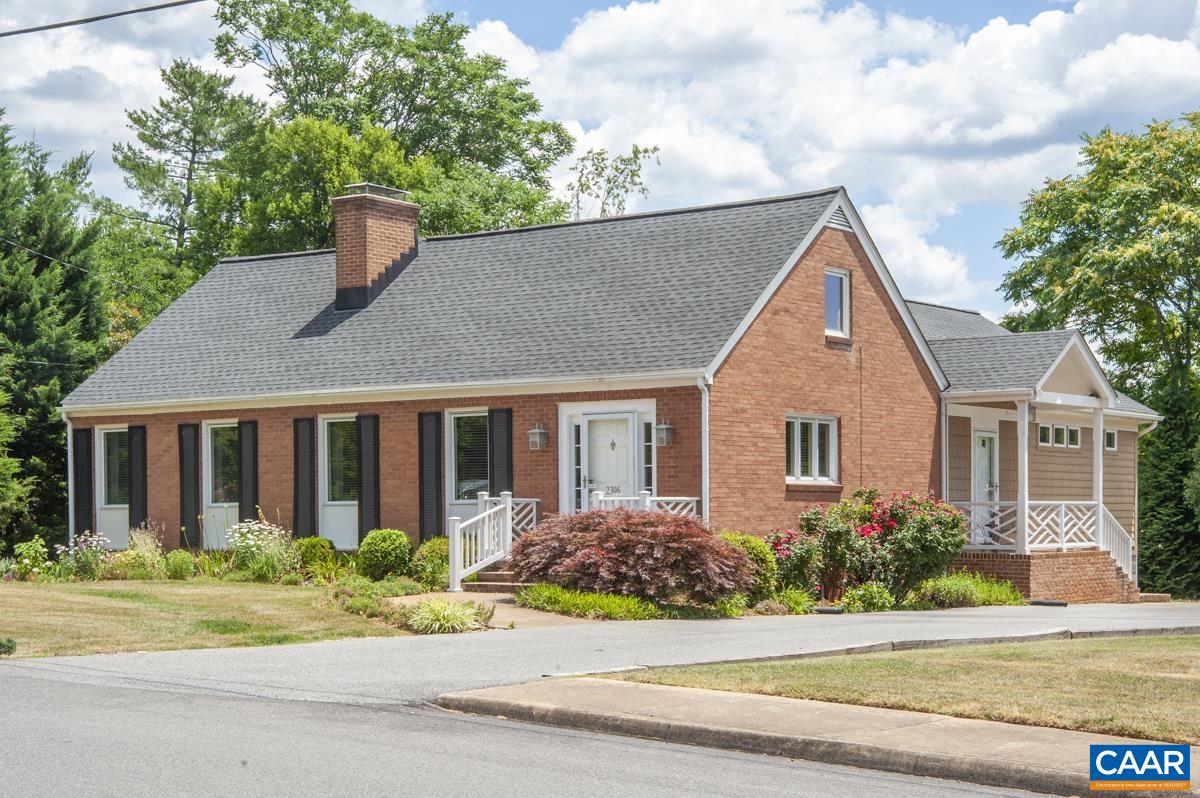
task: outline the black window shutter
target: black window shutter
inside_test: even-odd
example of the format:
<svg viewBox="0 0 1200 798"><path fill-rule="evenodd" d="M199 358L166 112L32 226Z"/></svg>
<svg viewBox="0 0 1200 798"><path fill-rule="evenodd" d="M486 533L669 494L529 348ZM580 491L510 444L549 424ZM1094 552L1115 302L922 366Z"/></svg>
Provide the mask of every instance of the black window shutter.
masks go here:
<svg viewBox="0 0 1200 798"><path fill-rule="evenodd" d="M203 546L200 516L202 512L200 500L200 426L196 424L180 424L178 428L180 463L180 509L181 545L191 548L199 548Z"/></svg>
<svg viewBox="0 0 1200 798"><path fill-rule="evenodd" d="M442 500L442 412L427 412L418 414L419 472L419 493L420 539L423 541L436 536L442 532L443 516Z"/></svg>
<svg viewBox="0 0 1200 798"><path fill-rule="evenodd" d="M238 499L239 509L238 517L241 521L258 518L259 495L258 486L258 454L257 421L251 420L238 422L238 460L237 464L239 493Z"/></svg>
<svg viewBox="0 0 1200 798"><path fill-rule="evenodd" d="M512 409L504 408L490 409L488 413L489 457L489 480L492 494L496 494L513 489Z"/></svg>
<svg viewBox="0 0 1200 798"><path fill-rule="evenodd" d="M72 452L74 503L74 533L78 534L92 530L94 503L93 454L93 429L73 429Z"/></svg>
<svg viewBox="0 0 1200 798"><path fill-rule="evenodd" d="M297 537L313 536L317 535L316 510L316 422L314 418L295 418L293 422L294 433L293 468L294 475L293 496L293 534Z"/></svg>
<svg viewBox="0 0 1200 798"><path fill-rule="evenodd" d="M128 510L130 527L140 527L146 524L148 520L147 497L147 443L145 426L129 426L127 431L129 452L129 505Z"/></svg>
<svg viewBox="0 0 1200 798"><path fill-rule="evenodd" d="M372 530L380 527L380 520L379 419L379 415L358 415L357 422L359 481L358 506L359 518L359 542Z"/></svg>

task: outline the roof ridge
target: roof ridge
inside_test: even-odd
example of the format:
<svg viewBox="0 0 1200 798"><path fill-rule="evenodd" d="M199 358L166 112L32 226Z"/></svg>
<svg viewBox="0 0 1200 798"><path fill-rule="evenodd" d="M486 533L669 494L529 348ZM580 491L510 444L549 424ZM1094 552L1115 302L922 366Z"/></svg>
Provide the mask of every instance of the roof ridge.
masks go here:
<svg viewBox="0 0 1200 798"><path fill-rule="evenodd" d="M905 298L905 302L914 304L918 304L946 309L975 315L982 316L982 312L977 310L962 308L922 300L918 300Z"/></svg>
<svg viewBox="0 0 1200 798"><path fill-rule="evenodd" d="M1012 332L1008 335L1004 336L986 335L988 336L962 336L947 338L932 339L931 342L958 341L1010 340L1024 336L1043 336L1053 334L1070 333L1075 334L1080 332L1074 328L1063 328L1051 330Z"/></svg>
<svg viewBox="0 0 1200 798"><path fill-rule="evenodd" d="M612 216L533 225L521 227L432 236L422 239L427 241L450 240L508 234L535 230L553 229L615 222L638 219L677 215L705 211L779 203L829 194L836 194L845 188L840 185L809 191L790 194L718 203L662 209Z"/></svg>
<svg viewBox="0 0 1200 798"><path fill-rule="evenodd" d="M218 263L227 263L279 259L292 257L331 254L337 251L333 248L326 248L313 250L276 253L267 253L259 255L231 256L219 259Z"/></svg>

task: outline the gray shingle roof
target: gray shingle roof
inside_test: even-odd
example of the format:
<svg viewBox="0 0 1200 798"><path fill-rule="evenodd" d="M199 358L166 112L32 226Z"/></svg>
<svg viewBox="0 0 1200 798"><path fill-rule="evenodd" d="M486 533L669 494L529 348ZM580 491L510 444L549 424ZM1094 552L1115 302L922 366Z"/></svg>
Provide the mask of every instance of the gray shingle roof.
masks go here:
<svg viewBox="0 0 1200 798"><path fill-rule="evenodd" d="M419 254L369 306L358 311L334 311L334 253L327 251L224 261L217 266L70 395L64 406L248 397L257 395L523 379L581 377L704 368L711 362L790 255L838 194L834 188L802 195L492 233L421 240Z"/></svg>
<svg viewBox="0 0 1200 798"><path fill-rule="evenodd" d="M981 391L1015 389L1032 389L1038 384L1076 333L1070 329L1055 331L934 340L929 343L939 363L949 378L951 391Z"/></svg>
<svg viewBox="0 0 1200 798"><path fill-rule="evenodd" d="M969 338L1011 335L1009 331L988 319L978 312L913 300L906 300L908 307L927 341L954 338Z"/></svg>

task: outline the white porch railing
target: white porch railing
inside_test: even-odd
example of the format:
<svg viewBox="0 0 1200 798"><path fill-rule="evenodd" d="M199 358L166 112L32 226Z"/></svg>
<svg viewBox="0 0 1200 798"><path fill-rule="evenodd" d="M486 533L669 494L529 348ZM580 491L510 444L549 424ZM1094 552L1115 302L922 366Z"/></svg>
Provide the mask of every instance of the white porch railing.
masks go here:
<svg viewBox="0 0 1200 798"><path fill-rule="evenodd" d="M649 490L642 490L635 496L609 496L597 490L591 494L591 506L597 509L608 510L623 507L629 509L658 510L677 515L698 516L699 499L695 497L671 497L653 496Z"/></svg>
<svg viewBox="0 0 1200 798"><path fill-rule="evenodd" d="M450 568L449 591L461 591L463 579L494 563L502 561L508 557L513 542L513 501L511 493L503 491L498 502L465 521L457 517L450 517L449 542Z"/></svg>
<svg viewBox="0 0 1200 798"><path fill-rule="evenodd" d="M1137 577L1137 560L1132 538L1104 505L1094 501L1059 502L1054 501L1029 501L1025 540L1027 550L1065 550L1098 548L1108 552L1127 575L1136 583ZM1017 501L999 502L953 502L968 518L969 531L966 549L980 551L1019 551L1021 534Z"/></svg>
<svg viewBox="0 0 1200 798"><path fill-rule="evenodd" d="M513 534L515 539L525 532L532 530L538 524L538 507L541 500L534 498L513 498L512 499L513 509ZM478 497L480 513L491 507L504 502L503 496L493 496L485 492L478 492Z"/></svg>

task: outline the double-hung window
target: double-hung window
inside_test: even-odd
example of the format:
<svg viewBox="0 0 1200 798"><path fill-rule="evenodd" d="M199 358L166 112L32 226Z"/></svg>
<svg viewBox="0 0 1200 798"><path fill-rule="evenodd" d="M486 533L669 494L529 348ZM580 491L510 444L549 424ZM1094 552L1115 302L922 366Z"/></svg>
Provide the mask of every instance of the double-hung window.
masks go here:
<svg viewBox="0 0 1200 798"><path fill-rule="evenodd" d="M209 426L210 474L210 488L209 505L222 505L237 504L239 496L238 450L238 428L235 423Z"/></svg>
<svg viewBox="0 0 1200 798"><path fill-rule="evenodd" d="M490 492L488 437L488 417L486 413L451 415L453 426L453 473L454 501L475 500L479 491Z"/></svg>
<svg viewBox="0 0 1200 798"><path fill-rule="evenodd" d="M837 479L837 419L829 417L812 417L797 416L786 419L787 481L804 482L820 482L835 483Z"/></svg>
<svg viewBox="0 0 1200 798"><path fill-rule="evenodd" d="M327 473L326 502L358 502L359 494L358 441L357 434L357 424L354 419L340 420L326 420Z"/></svg>
<svg viewBox="0 0 1200 798"><path fill-rule="evenodd" d="M827 335L850 338L850 276L848 271L830 268L824 271L825 319L825 331Z"/></svg>
<svg viewBox="0 0 1200 798"><path fill-rule="evenodd" d="M129 470L130 455L127 430L106 430L102 434L104 465L103 476L103 487L104 491L103 504L107 506L127 506L129 502L130 475Z"/></svg>

